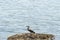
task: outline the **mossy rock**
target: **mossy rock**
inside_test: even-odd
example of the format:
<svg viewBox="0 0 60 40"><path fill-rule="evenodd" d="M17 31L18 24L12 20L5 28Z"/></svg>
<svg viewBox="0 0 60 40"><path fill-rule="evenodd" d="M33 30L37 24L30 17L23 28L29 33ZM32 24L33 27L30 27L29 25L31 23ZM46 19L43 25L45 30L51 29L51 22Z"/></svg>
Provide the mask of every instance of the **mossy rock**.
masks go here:
<svg viewBox="0 0 60 40"><path fill-rule="evenodd" d="M37 34L29 33L21 33L23 34L18 34L8 37L8 39L6 40L53 40L54 36L55 35L49 34L41 34L35 33Z"/></svg>

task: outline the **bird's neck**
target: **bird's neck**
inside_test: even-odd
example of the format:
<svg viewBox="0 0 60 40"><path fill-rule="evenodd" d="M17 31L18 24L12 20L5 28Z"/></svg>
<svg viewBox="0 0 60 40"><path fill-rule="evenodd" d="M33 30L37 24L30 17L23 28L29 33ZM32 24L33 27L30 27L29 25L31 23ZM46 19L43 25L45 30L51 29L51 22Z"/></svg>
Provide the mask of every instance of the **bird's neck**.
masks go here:
<svg viewBox="0 0 60 40"><path fill-rule="evenodd" d="M29 27L26 29L29 30Z"/></svg>

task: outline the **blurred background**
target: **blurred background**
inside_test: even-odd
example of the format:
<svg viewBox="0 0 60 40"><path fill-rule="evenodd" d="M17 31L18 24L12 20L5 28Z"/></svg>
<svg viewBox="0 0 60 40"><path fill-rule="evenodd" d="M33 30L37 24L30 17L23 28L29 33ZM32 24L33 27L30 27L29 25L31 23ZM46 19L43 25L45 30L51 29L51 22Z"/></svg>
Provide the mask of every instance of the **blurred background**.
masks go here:
<svg viewBox="0 0 60 40"><path fill-rule="evenodd" d="M3 40L7 40L8 36L15 35L13 34L25 33L29 33L26 29L28 28L26 27L27 25L31 27L31 29L35 31L37 33L41 33L54 34L55 36L55 40L59 40L60 36L60 0L0 0L0 39Z"/></svg>

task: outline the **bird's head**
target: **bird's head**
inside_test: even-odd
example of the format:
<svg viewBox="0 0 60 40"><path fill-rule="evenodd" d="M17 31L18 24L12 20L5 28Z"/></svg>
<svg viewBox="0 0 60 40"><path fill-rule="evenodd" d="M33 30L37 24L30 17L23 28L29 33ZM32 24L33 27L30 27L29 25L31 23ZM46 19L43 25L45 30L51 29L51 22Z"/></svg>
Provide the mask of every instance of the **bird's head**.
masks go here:
<svg viewBox="0 0 60 40"><path fill-rule="evenodd" d="M31 26L27 26L25 27L29 27Z"/></svg>

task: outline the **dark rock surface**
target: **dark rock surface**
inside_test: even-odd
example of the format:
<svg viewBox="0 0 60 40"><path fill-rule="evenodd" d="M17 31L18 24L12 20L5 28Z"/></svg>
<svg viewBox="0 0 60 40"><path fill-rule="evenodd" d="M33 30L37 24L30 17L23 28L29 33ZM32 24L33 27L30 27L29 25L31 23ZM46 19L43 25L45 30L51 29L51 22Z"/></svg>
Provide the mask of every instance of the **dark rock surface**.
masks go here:
<svg viewBox="0 0 60 40"><path fill-rule="evenodd" d="M54 35L50 34L41 34L35 33L37 34L29 33L21 33L23 34L18 34L8 37L8 39L6 40L54 40Z"/></svg>

